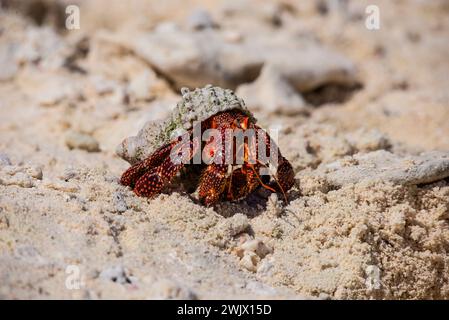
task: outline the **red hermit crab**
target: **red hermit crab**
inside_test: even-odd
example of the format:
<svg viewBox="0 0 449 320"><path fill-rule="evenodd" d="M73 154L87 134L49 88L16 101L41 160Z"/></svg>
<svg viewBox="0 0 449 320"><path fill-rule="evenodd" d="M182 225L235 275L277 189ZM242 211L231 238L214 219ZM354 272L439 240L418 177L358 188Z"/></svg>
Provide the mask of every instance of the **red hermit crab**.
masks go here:
<svg viewBox="0 0 449 320"><path fill-rule="evenodd" d="M152 197L160 193L164 187L170 184L178 172L201 169L197 184L199 200L208 207L222 200L241 200L261 186L274 192L286 193L294 184L294 174L291 164L282 156L275 143L266 132L257 125L255 119L241 100L231 91L209 85L203 88L193 90L181 89L183 97L167 120L158 125L150 123L139 132L138 136L125 139L117 150L118 154L133 164L129 169L124 172L120 180L121 184L131 187L138 196Z"/></svg>

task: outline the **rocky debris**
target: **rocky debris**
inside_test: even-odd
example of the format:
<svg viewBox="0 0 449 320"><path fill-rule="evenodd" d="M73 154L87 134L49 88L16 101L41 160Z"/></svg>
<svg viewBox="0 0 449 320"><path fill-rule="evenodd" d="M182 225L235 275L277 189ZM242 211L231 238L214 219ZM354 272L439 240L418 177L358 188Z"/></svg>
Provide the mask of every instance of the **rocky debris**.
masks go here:
<svg viewBox="0 0 449 320"><path fill-rule="evenodd" d="M127 37L114 36L107 34L102 34L102 43L127 48L149 63L164 76L175 84L178 89L184 86L192 88L201 87L209 83L232 89L243 83L256 79L265 64L272 64L282 76L286 78L295 89L302 92L330 83L334 84L349 85L354 84L357 80L356 69L352 62L343 56L306 38L300 38L286 34L260 34L242 35L243 40L236 42L226 41L226 32L209 29L193 33L180 30L160 31Z"/></svg>
<svg viewBox="0 0 449 320"><path fill-rule="evenodd" d="M283 211L283 207L281 202L279 201L278 196L276 193L271 193L269 197L268 198L266 211L272 216L275 217L279 217Z"/></svg>
<svg viewBox="0 0 449 320"><path fill-rule="evenodd" d="M295 177L300 181L300 185L299 189L302 195L312 195L318 192L325 193L329 192L331 190L336 187L333 186L327 181L325 173L321 172L314 171L311 175L309 170L305 172L300 173Z"/></svg>
<svg viewBox="0 0 449 320"><path fill-rule="evenodd" d="M1 38L0 55L0 81L10 80L19 72L19 67L28 66L37 67L42 71L53 71L63 66L66 58L70 51L70 45L62 40L60 36L51 28L47 26L36 28L29 25L28 21L17 16L6 15L1 12L0 27L12 31Z"/></svg>
<svg viewBox="0 0 449 320"><path fill-rule="evenodd" d="M235 23L242 23L238 27L244 28L265 26L278 28L278 27L282 26L282 19L286 12L292 11L294 7L287 4L288 3L261 2L256 5L250 1L239 1L237 2L225 2L221 8L221 14L223 15L223 19L227 20L231 19Z"/></svg>
<svg viewBox="0 0 449 320"><path fill-rule="evenodd" d="M109 94L113 94L115 91L119 90L120 86L118 82L116 81L107 79L102 76L95 75L90 77L89 78L89 83L91 87L91 88L96 94L101 96Z"/></svg>
<svg viewBox="0 0 449 320"><path fill-rule="evenodd" d="M63 172L57 177L65 181L68 181L72 179L76 179L79 175L79 169L72 166L67 166L69 167L64 168Z"/></svg>
<svg viewBox="0 0 449 320"><path fill-rule="evenodd" d="M199 30L211 28L215 28L219 25L216 24L207 10L201 8L197 8L192 11L192 13L188 16L187 21L187 25L189 29L195 30Z"/></svg>
<svg viewBox="0 0 449 320"><path fill-rule="evenodd" d="M441 152L429 152L423 153L417 156L400 156L384 150L380 150L365 154L359 154L331 163L324 165L318 172L322 170L326 173L326 179L331 185L338 186L343 186L352 183L357 183L363 181L374 181L378 180L395 183L403 185L413 185L431 183L449 177L449 153Z"/></svg>
<svg viewBox="0 0 449 320"><path fill-rule="evenodd" d="M259 258L254 252L248 251L250 252L244 252L240 260L239 264L245 269L252 272L256 272L257 270L257 266L260 260L260 256Z"/></svg>
<svg viewBox="0 0 449 320"><path fill-rule="evenodd" d="M267 255L274 251L266 245L259 239L248 239L240 245L233 249L234 253L240 258L239 264L244 268L250 271L255 272L257 271L259 262Z"/></svg>
<svg viewBox="0 0 449 320"><path fill-rule="evenodd" d="M67 146L71 149L78 149L85 150L89 152L96 152L100 151L100 149L99 144L97 140L91 136L87 134L73 131L69 131L66 135L65 138L65 142Z"/></svg>
<svg viewBox="0 0 449 320"><path fill-rule="evenodd" d="M2 33L2 38L0 41L0 81L10 80L14 79L24 92L33 97L32 101L44 106L54 105L66 98L72 98L74 93L71 89L77 85L82 85L62 72L68 58L74 50L71 41L66 41L53 29L48 26L42 26L38 28L31 25L29 21L19 16L3 14L2 11L0 21L0 28L3 30L12 30L7 33ZM25 75L21 78L22 73Z"/></svg>
<svg viewBox="0 0 449 320"><path fill-rule="evenodd" d="M61 84L60 80L56 81L52 81L48 82L41 86L39 90L36 95L36 101L42 106L53 106L61 102L65 99L68 99L71 95L71 89L68 85Z"/></svg>
<svg viewBox="0 0 449 320"><path fill-rule="evenodd" d="M0 153L0 166L8 166L12 165L11 161L7 154L3 153Z"/></svg>
<svg viewBox="0 0 449 320"><path fill-rule="evenodd" d="M125 89L133 92L140 93L144 95L150 95L169 93L169 85L164 81L156 76L153 70L149 68L148 63L138 57L130 51L111 42L106 39L102 32L97 32L89 40L89 50L85 59L80 62L83 68L90 74L114 82L119 85L126 84Z"/></svg>
<svg viewBox="0 0 449 320"><path fill-rule="evenodd" d="M100 272L99 277L100 279L110 281L121 284L130 284L134 282L135 280L131 275L130 277L128 270L126 269L121 265L117 265L109 267L108 267L104 269Z"/></svg>
<svg viewBox="0 0 449 320"><path fill-rule="evenodd" d="M268 277L272 275L273 273L273 269L275 262L274 258L271 256L269 256L261 261L258 265L256 272L257 272L258 276L264 277Z"/></svg>
<svg viewBox="0 0 449 320"><path fill-rule="evenodd" d="M8 176L2 172L2 178L0 178L0 184L3 185L9 186L10 185L14 185L25 188L29 188L34 186L33 179L28 175L22 172L17 172L16 174L12 174Z"/></svg>
<svg viewBox="0 0 449 320"><path fill-rule="evenodd" d="M126 93L129 99L129 103L132 104L141 101L149 101L155 98L159 94L164 92L168 92L168 86L165 82L158 78L154 71L148 68L143 71L135 75L131 80L128 85L126 89Z"/></svg>
<svg viewBox="0 0 449 320"><path fill-rule="evenodd" d="M14 13L22 15L37 25L49 25L57 29L64 28L66 17L65 9L67 4L63 2L48 0L16 0L12 1L6 0L2 2L3 8L13 11Z"/></svg>
<svg viewBox="0 0 449 320"><path fill-rule="evenodd" d="M9 228L10 224L9 220L5 214L4 215L3 210L0 210L0 230L5 230Z"/></svg>
<svg viewBox="0 0 449 320"><path fill-rule="evenodd" d="M127 92L129 96L133 98L133 100L148 100L152 97L151 88L151 83L155 78L155 74L146 70L140 74L136 77L132 79L127 88Z"/></svg>
<svg viewBox="0 0 449 320"><path fill-rule="evenodd" d="M387 150L391 148L391 142L389 138L383 133L376 129L369 130L362 128L357 130L346 135L345 138L352 146L356 150L363 150L364 152L380 150Z"/></svg>
<svg viewBox="0 0 449 320"><path fill-rule="evenodd" d="M41 167L37 166L29 165L5 165L0 167L0 185L8 186L13 185L25 188L30 188L36 185L36 181L42 180L43 175Z"/></svg>
<svg viewBox="0 0 449 320"><path fill-rule="evenodd" d="M6 46L0 46L0 81L7 81L13 79L19 70L17 62L15 60L14 53L14 49L12 45L8 46L4 45Z"/></svg>
<svg viewBox="0 0 449 320"><path fill-rule="evenodd" d="M242 41L243 39L243 34L240 32L236 30L224 30L223 32L223 36L225 41L231 43L238 43Z"/></svg>
<svg viewBox="0 0 449 320"><path fill-rule="evenodd" d="M263 68L259 77L252 83L240 85L236 90L236 94L242 97L251 109L261 110L270 113L282 113L288 115L294 115L306 112L307 110L304 100L294 87L279 73L274 66L267 64Z"/></svg>
<svg viewBox="0 0 449 320"><path fill-rule="evenodd" d="M70 53L70 48L52 28L48 27L43 27L41 28L28 28L26 34L24 41L21 41L16 54L17 61L22 64L27 63L37 63L42 68L46 70L57 70L63 66L67 57Z"/></svg>
<svg viewBox="0 0 449 320"><path fill-rule="evenodd" d="M214 245L223 248L228 247L232 242L234 237L244 232L250 226L247 216L240 213L236 213L236 214L229 218L223 220L216 225L211 232L209 238L209 242Z"/></svg>
<svg viewBox="0 0 449 320"><path fill-rule="evenodd" d="M154 27L154 31L159 33L160 32L173 32L178 31L180 30L180 26L176 23L171 21L164 21L159 23Z"/></svg>
<svg viewBox="0 0 449 320"><path fill-rule="evenodd" d="M239 246L239 249L243 250L243 252L253 252L262 259L267 255L267 254L272 253L273 250L266 245L261 240L257 239L254 239L246 241L244 243Z"/></svg>
<svg viewBox="0 0 449 320"><path fill-rule="evenodd" d="M284 141L292 141L287 139L283 139L279 141L279 145L284 154L292 163L297 172L306 169L316 168L318 165L333 162L344 157L359 153L364 153L377 150L389 150L391 147L391 142L387 136L374 129L369 130L365 129L361 129L343 134L334 126L313 122L309 122L300 126L290 138L295 142L295 148L290 148L289 145L284 145ZM287 133L291 130L287 127Z"/></svg>
<svg viewBox="0 0 449 320"><path fill-rule="evenodd" d="M69 181L57 180L49 180L45 179L42 183L43 187L50 189L68 193L74 193L79 192L80 188L79 184L74 182Z"/></svg>
<svg viewBox="0 0 449 320"><path fill-rule="evenodd" d="M152 284L151 289L152 293L149 299L156 299L160 300L162 299L167 300L167 299L171 300L175 299L178 300L196 300L197 296L195 292L189 288L173 280L163 278L165 279L160 279L156 281Z"/></svg>
<svg viewBox="0 0 449 320"><path fill-rule="evenodd" d="M267 298L279 296L279 290L276 289L271 286L267 285L260 281L250 281L246 284L245 288L249 290L254 293ZM303 297L299 296L298 299L305 299L305 297Z"/></svg>
<svg viewBox="0 0 449 320"><path fill-rule="evenodd" d="M323 105L333 105L342 104L348 101L353 97L356 92L362 88L362 86L360 83L356 83L349 85L343 85L337 84L329 83L303 93L303 97L307 104L314 107L319 107Z"/></svg>
<svg viewBox="0 0 449 320"><path fill-rule="evenodd" d="M125 212L128 208L128 207L125 201L123 193L119 192L115 192L113 195L113 201L114 207L117 212L121 213Z"/></svg>

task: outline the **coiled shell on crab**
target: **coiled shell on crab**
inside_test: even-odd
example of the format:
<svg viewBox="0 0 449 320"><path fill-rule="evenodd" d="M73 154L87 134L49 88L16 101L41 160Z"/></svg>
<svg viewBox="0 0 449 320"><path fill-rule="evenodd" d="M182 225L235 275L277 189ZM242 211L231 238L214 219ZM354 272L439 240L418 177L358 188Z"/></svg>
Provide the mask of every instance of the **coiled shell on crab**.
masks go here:
<svg viewBox="0 0 449 320"><path fill-rule="evenodd" d="M207 85L203 88L198 88L192 91L185 87L181 89L182 98L177 104L173 111L167 119L163 119L159 121L151 121L146 123L136 136L129 137L123 140L116 150L117 155L132 164L134 164L145 159L161 146L170 142L173 137L173 132L180 129L184 131L191 129L196 121L204 121L220 112L232 110L239 110L250 117L251 121L256 121L253 115L247 108L243 100L236 96L232 90Z"/></svg>

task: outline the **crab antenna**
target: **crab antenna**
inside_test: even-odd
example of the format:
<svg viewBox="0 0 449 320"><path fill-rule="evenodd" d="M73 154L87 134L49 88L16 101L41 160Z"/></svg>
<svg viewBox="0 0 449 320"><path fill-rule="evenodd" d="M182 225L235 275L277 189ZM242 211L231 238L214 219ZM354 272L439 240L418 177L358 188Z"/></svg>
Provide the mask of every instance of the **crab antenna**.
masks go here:
<svg viewBox="0 0 449 320"><path fill-rule="evenodd" d="M263 187L273 192L277 192L273 188L263 183L259 175L255 169L253 165L248 163L248 164L252 169L256 175L256 176ZM270 175L276 182L280 189L287 204L289 203L288 199L282 187L274 175L270 173ZM267 165L263 163L258 159L256 157L256 161L261 165L265 167L269 167ZM245 143L244 148L244 150L249 153L249 151L247 146Z"/></svg>
<svg viewBox="0 0 449 320"><path fill-rule="evenodd" d="M287 198L286 194L283 189L279 182L274 175L270 173L270 176L274 179L276 183L279 187L283 195L287 205L288 204L289 204L288 198ZM259 164L261 164L263 166L268 168L268 166L260 161L261 160L257 160ZM269 188L275 192L277 192L276 191L269 187L267 189ZM265 185L261 182L263 186ZM259 179L260 181L260 178Z"/></svg>
<svg viewBox="0 0 449 320"><path fill-rule="evenodd" d="M269 186L263 183L261 179L253 165L249 164L250 167L256 175L257 178L263 187L273 192L276 192L276 190Z"/></svg>

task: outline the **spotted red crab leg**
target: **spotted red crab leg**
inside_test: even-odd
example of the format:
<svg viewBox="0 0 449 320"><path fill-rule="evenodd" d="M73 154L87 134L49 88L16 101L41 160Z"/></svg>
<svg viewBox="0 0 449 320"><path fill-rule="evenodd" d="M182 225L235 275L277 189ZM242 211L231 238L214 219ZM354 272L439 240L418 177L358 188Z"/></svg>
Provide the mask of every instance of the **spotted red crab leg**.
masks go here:
<svg viewBox="0 0 449 320"><path fill-rule="evenodd" d="M139 178L146 172L152 168L159 166L164 160L164 159L168 157L173 146L173 143L162 146L158 149L150 156L144 160L132 166L125 171L122 175L120 181L121 184L133 188Z"/></svg>
<svg viewBox="0 0 449 320"><path fill-rule="evenodd" d="M220 198L224 190L226 184L227 178L228 165L224 156L226 151L225 140L226 128L224 125L221 129L221 143L217 145L215 141L209 142L205 148L210 147L214 155L221 154L221 163L214 163L210 164L203 170L199 184L198 193L200 201L207 206L215 204Z"/></svg>
<svg viewBox="0 0 449 320"><path fill-rule="evenodd" d="M226 183L226 176L228 168L228 165L224 164L210 164L203 172L200 180L199 189L199 198L201 202L208 206L215 204L219 199L225 187Z"/></svg>
<svg viewBox="0 0 449 320"><path fill-rule="evenodd" d="M239 168L233 171L231 176L228 179L228 184L229 188L227 196L227 200L238 200L243 198L252 192L260 185L260 181L255 174L255 173L251 168L249 164L244 164L242 168Z"/></svg>
<svg viewBox="0 0 449 320"><path fill-rule="evenodd" d="M152 197L160 192L184 166L189 161L190 161L199 148L199 138L195 138L184 143L176 141L171 144L173 150L170 150L170 154L164 159L160 165L151 169L140 177L135 184L134 191L137 195L147 197ZM172 159L172 155L175 155L179 154L179 159ZM187 149L188 153L183 155L182 150L185 150Z"/></svg>
<svg viewBox="0 0 449 320"><path fill-rule="evenodd" d="M262 184L265 188L269 189L274 190L283 194L286 201L287 202L286 192L294 185L294 172L292 167L288 160L283 157L278 147L277 149L277 167L276 174L272 177L274 181L267 185ZM253 126L258 130L263 130L265 138L266 151L271 155L271 148L274 143L269 134L259 127L260 126L255 125ZM257 160L260 166L268 167L268 165L261 162L262 161Z"/></svg>
<svg viewBox="0 0 449 320"><path fill-rule="evenodd" d="M273 179L276 180L268 185L277 191L277 192L281 192L285 194L285 192L289 190L294 184L294 172L292 167L290 163L283 156L279 155L278 165L275 178Z"/></svg>

